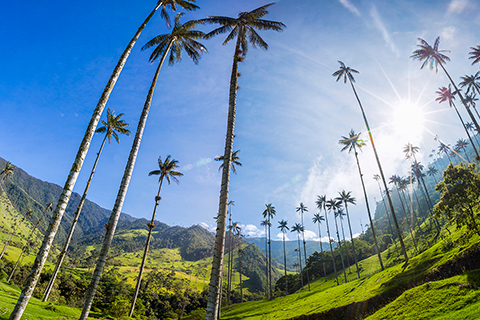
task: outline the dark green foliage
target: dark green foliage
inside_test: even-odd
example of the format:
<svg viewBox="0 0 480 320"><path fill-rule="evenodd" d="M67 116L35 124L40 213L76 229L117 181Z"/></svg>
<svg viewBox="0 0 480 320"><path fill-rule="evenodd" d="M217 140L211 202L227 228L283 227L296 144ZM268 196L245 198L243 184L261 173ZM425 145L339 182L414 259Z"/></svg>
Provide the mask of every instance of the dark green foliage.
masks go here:
<svg viewBox="0 0 480 320"><path fill-rule="evenodd" d="M480 176L475 173L475 165L471 164L467 167L462 163L456 166L449 165L443 173L444 180L439 182L436 187L436 190L441 192L441 197L439 202L435 205L434 210L436 216L446 215L451 222L456 222L457 226L467 225L470 231L480 234L477 222L478 210L480 203Z"/></svg>

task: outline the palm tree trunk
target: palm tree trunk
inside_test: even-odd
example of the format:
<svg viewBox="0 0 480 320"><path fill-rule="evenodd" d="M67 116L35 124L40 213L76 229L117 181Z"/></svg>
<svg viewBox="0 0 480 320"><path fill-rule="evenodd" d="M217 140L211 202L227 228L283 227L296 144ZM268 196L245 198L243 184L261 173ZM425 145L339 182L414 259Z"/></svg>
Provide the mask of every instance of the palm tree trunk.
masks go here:
<svg viewBox="0 0 480 320"><path fill-rule="evenodd" d="M24 284L23 288L16 305L8 320L20 320L31 297L49 253L50 249L66 208L76 181L90 145L91 140L95 132L96 128L109 97L132 49L144 28L150 19L161 4L157 2L157 5L145 20L127 46L125 50L122 54L105 88L95 109L80 146L64 187L59 199L52 219L34 263L31 271Z"/></svg>
<svg viewBox="0 0 480 320"><path fill-rule="evenodd" d="M320 221L318 221L318 225L320 242L320 246L322 258L323 269L324 271L324 276L325 282L327 281L326 276L326 271L324 258L322 242L321 231L320 225Z"/></svg>
<svg viewBox="0 0 480 320"><path fill-rule="evenodd" d="M348 282L346 274L345 266L343 256L341 243L341 239L339 235L338 226L336 218L336 215L334 211L334 217L336 229L337 237L338 238L339 250L341 258L342 265L344 274L345 282L346 283Z"/></svg>
<svg viewBox="0 0 480 320"><path fill-rule="evenodd" d="M229 105L227 125L227 130L224 155L224 164L222 172L222 177L217 225L211 274L209 286L209 291L207 301L206 320L217 320L217 303L219 294L221 289L219 285L222 277L222 269L224 252L225 224L225 219L228 201L229 183L234 133L236 109L237 83L238 71L238 65L240 54L240 36L244 31L241 29L238 36L234 56L230 83L229 96Z"/></svg>
<svg viewBox="0 0 480 320"><path fill-rule="evenodd" d="M283 242L284 260L284 266L285 284L285 295L287 295L288 294L287 279L286 259L286 255L285 240L285 232L283 232Z"/></svg>
<svg viewBox="0 0 480 320"><path fill-rule="evenodd" d="M326 223L327 227L327 232L330 248L330 250L332 258L333 267L337 285L339 285L335 262L332 245L331 242L331 238L329 228L328 219L328 215L324 207Z"/></svg>
<svg viewBox="0 0 480 320"><path fill-rule="evenodd" d="M303 273L301 253L300 238L299 234L297 234L298 246L299 255L298 253L299 263L299 267L301 279L301 283L302 289L304 285L303 280Z"/></svg>
<svg viewBox="0 0 480 320"><path fill-rule="evenodd" d="M375 230L369 206L368 199L365 186L364 183L363 176L359 162L357 150L356 152L356 148L354 151L358 169L361 180L362 187L366 204L367 211L370 223L370 225L374 239L374 243L379 260L381 268L381 270L384 270L383 262L381 256L381 255L377 241ZM399 237L401 237L401 234L399 233ZM389 197L388 193L387 191L387 196ZM384 190L388 190L387 188ZM400 232L399 228L398 231L399 232ZM392 208L390 209L393 210ZM398 229L398 224L397 227Z"/></svg>
<svg viewBox="0 0 480 320"><path fill-rule="evenodd" d="M302 232L303 242L304 250L305 266L306 274L308 289L310 292L309 276L307 266L307 259L306 248L306 244L304 232L303 216L303 212L301 212L301 220L303 229Z"/></svg>
<svg viewBox="0 0 480 320"><path fill-rule="evenodd" d="M241 255L240 253L241 247L239 247L238 258L239 266L239 270L240 292L240 303L243 303L243 293L242 278L241 261Z"/></svg>
<svg viewBox="0 0 480 320"><path fill-rule="evenodd" d="M471 137L468 129L467 129L462 117L461 116L453 101L452 100L452 105L453 105L456 112L468 137L471 144L475 152L476 156L476 160L478 161L480 160L480 156ZM467 158L469 162L471 161L468 159L468 155L466 155ZM465 152L465 149L464 150Z"/></svg>
<svg viewBox="0 0 480 320"><path fill-rule="evenodd" d="M348 223L351 239L353 252L354 258L355 263L358 277L358 280L360 277L360 272L357 261L357 257L354 242L353 235L350 222L348 208L346 200L345 202L344 200L347 217Z"/></svg>
<svg viewBox="0 0 480 320"><path fill-rule="evenodd" d="M158 76L165 59L171 47L173 42L170 42L168 47L165 51L157 68L148 93L146 101L139 120L136 133L124 173L117 196L109 221L106 225L106 232L103 244L92 279L92 280L88 289L80 320L86 320L90 311L99 281L104 268L108 253L116 228L121 212L133 170L145 127Z"/></svg>
<svg viewBox="0 0 480 320"><path fill-rule="evenodd" d="M161 190L163 182L163 175L161 175L159 189L156 197L155 198L155 204L152 216L151 222L148 224L149 230L144 250L144 252L138 276L134 294L132 301L131 307L129 313L129 317L132 317L136 302L140 287L143 273L148 252L153 229L155 228L154 222L159 201L161 200L160 195Z"/></svg>
<svg viewBox="0 0 480 320"><path fill-rule="evenodd" d="M266 277L265 296L267 300L268 298L268 229L266 224L265 226L265 265Z"/></svg>
<svg viewBox="0 0 480 320"><path fill-rule="evenodd" d="M383 171L376 149L374 142L366 116L361 103L354 86L352 81L350 79L350 83L353 90L358 103L361 109L362 115L368 132L379 170L385 190L389 190L388 189ZM396 217L393 204L390 196L387 191L387 196L390 208L398 234L399 241L401 245L405 260L405 262L408 262L408 258L406 248L400 230ZM380 254L378 250L378 245L376 244L377 250L377 253L380 259L381 269L384 270L383 264L381 260ZM373 231L375 242L376 243L376 238L375 234ZM373 229L373 225L371 222L371 226ZM367 205L368 207L368 200ZM362 181L363 184L363 178Z"/></svg>
<svg viewBox="0 0 480 320"><path fill-rule="evenodd" d="M10 235L10 236L6 242L4 246L0 255L0 260L1 260L8 247L11 240L13 236L13 231Z"/></svg>
<svg viewBox="0 0 480 320"><path fill-rule="evenodd" d="M409 224L408 220L407 211L405 208L404 202L401 197L397 183L395 183L398 196L403 210L405 215L405 219L406 229L407 234L410 233L416 252L418 253L418 249L416 243L412 230L413 228L410 227Z"/></svg>
<svg viewBox="0 0 480 320"><path fill-rule="evenodd" d="M107 133L102 142L101 146L97 155L92 169L81 199L74 215L74 218L72 222L70 227L69 232L65 241L64 246L57 260L57 263L52 276L45 290L44 295L43 302L47 301L52 288L53 288L54 283L65 258L70 243L78 220L82 210L89 188L91 182L100 156L107 138Z"/></svg>
<svg viewBox="0 0 480 320"><path fill-rule="evenodd" d="M271 224L269 223L268 227L269 231L268 233L269 237L268 245L269 247L269 285L270 299L274 298L273 297L272 290L272 267L271 248ZM269 222L270 222L270 218L269 217Z"/></svg>

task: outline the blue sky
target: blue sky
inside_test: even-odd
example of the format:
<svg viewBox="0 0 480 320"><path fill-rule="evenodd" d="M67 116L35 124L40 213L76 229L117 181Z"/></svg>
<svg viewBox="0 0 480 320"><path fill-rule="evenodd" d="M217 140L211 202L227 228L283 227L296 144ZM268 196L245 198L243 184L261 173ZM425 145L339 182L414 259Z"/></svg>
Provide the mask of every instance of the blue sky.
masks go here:
<svg viewBox="0 0 480 320"><path fill-rule="evenodd" d="M333 79L340 60L361 73L356 76L358 92L366 110L386 175L405 175L408 165L401 150L408 140L421 148L420 161L426 165L431 150L437 147L433 134L450 144L465 136L453 110L434 101L438 87L448 85L445 75L428 69L420 70L420 63L409 58L420 37L432 44L437 36L441 36L440 48L451 50L447 68L455 80L479 70L468 61L469 48L479 44L480 5L472 0L430 1L340 1L282 0L273 5L267 18L287 24L284 32L259 32L270 46L268 51L251 49L240 67L235 147L243 164L231 178L230 199L235 201L232 214L250 236L261 235L260 221L266 202L276 206L278 220L285 219L292 225L300 220L294 209L302 202L310 209L304 221L312 239L317 229L311 222L318 193L334 198L341 189L351 191L359 203L349 209L355 233L361 232L359 222L368 223L361 187L353 155L340 152L339 139L353 129L367 138L359 109L350 87ZM40 179L63 185L95 105L122 51L156 1L123 1L41 2L28 1L4 3L0 16L2 47L0 53L0 107L2 114L0 129L0 155ZM212 229L217 210L221 175L214 157L223 154L230 73L234 44L222 45L225 35L203 42L209 51L196 66L186 55L180 63L161 71L147 125L123 211L135 217L150 218L158 185L156 177L148 177L148 172L157 168L157 157L170 155L179 161L183 174L180 183L164 186L157 218L166 224L186 226L201 224ZM141 46L156 35L168 32L158 13L142 33L106 106L122 114L134 132L156 65L147 63L150 51L140 51ZM105 146L88 198L109 210L113 206L133 138L121 135L121 143ZM254 0L197 0L200 10L184 15L183 21L214 15L236 16L241 11L250 11L268 2ZM360 156L371 207L379 196L376 183L371 177L377 172L371 147L367 146ZM102 136L95 137L74 191L82 192ZM203 26L201 30L210 31L214 26Z"/></svg>

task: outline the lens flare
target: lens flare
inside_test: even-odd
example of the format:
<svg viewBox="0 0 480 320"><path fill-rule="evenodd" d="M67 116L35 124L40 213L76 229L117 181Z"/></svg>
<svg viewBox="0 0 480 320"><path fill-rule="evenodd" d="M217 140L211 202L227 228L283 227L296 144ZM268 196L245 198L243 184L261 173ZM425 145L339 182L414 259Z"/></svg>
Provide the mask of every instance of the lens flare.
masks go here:
<svg viewBox="0 0 480 320"><path fill-rule="evenodd" d="M404 100L396 107L394 112L393 119L393 125L396 132L401 139L405 141L419 141L424 128L424 114L420 107L409 101Z"/></svg>

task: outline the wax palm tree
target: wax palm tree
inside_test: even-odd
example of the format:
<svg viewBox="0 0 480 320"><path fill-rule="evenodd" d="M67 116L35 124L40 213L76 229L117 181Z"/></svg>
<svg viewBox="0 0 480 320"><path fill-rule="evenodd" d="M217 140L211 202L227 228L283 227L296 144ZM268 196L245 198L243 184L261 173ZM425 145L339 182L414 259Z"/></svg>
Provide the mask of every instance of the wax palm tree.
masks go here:
<svg viewBox="0 0 480 320"><path fill-rule="evenodd" d="M327 209L331 212L333 212L335 222L336 232L338 240L339 249L341 260L343 270L344 274L345 283L348 282L347 279L344 260L342 251L341 240L339 234L337 220L337 210L342 207L340 206L342 205L341 201L333 200L335 199L331 199L326 201L326 205Z"/></svg>
<svg viewBox="0 0 480 320"><path fill-rule="evenodd" d="M327 281L326 276L326 271L324 258L322 241L321 230L320 226L322 221L326 221L325 220L324 216L320 215L320 213L316 213L313 215L312 222L318 224L319 238L320 239L319 241L321 252L322 261L324 273L324 276L325 282Z"/></svg>
<svg viewBox="0 0 480 320"><path fill-rule="evenodd" d="M274 206L273 206L271 202L270 204L265 204L266 208L263 213L263 217L267 219L268 219L269 223L268 228L268 247L269 255L268 257L269 265L268 271L269 275L269 280L268 278L269 287L270 297L272 297L272 270L271 249L271 235L270 231L271 223L271 219L276 215L276 211Z"/></svg>
<svg viewBox="0 0 480 320"><path fill-rule="evenodd" d="M438 173L438 169L437 169L433 166L428 166L428 170L426 172L427 175L433 177L433 178L435 182L435 184L438 184L438 182L436 178L436 174Z"/></svg>
<svg viewBox="0 0 480 320"><path fill-rule="evenodd" d="M375 156L377 164L383 184L385 189L387 189L387 184L374 142L372 134L363 107L356 91L354 85L355 80L352 73L359 73L358 71L345 66L343 62L339 61L340 65L340 69L333 73L333 76L337 77L337 81L343 77L345 84L348 78L348 80L351 85L352 89L354 93L360 108L370 139ZM388 193L387 196L391 212L394 219L395 224L396 228L399 233L399 239L406 263L408 262L408 258L405 245L404 246L403 238L400 233L399 227L397 222L393 204ZM380 262L381 268L384 269L382 260ZM380 258L380 255L378 249L378 245L376 245L378 254ZM370 226L373 226L372 222Z"/></svg>
<svg viewBox="0 0 480 320"><path fill-rule="evenodd" d="M232 259L232 244L233 236L232 231L233 227L232 222L232 206L235 206L234 201L229 201L228 205L231 209L227 212L229 216L229 223L228 227L229 233L229 238L228 236L229 243L228 247L229 253L228 267L227 276L227 304L231 304L230 303L231 285L233 264Z"/></svg>
<svg viewBox="0 0 480 320"><path fill-rule="evenodd" d="M465 88L466 86L466 94L469 94L471 90L474 94L475 92L480 94L480 71L479 71L474 75L466 75L462 77L460 77L463 81L459 83L459 87Z"/></svg>
<svg viewBox="0 0 480 320"><path fill-rule="evenodd" d="M0 173L1 179L1 183L5 183L3 182L7 179L6 178L13 176L15 167L10 163L12 162L6 162L5 166L1 169Z"/></svg>
<svg viewBox="0 0 480 320"><path fill-rule="evenodd" d="M279 224L278 228L280 229L283 234L283 241L284 259L284 269L285 275L284 273L285 279L285 294L289 293L288 292L287 275L286 262L286 258L285 239L285 235L287 231L289 228L286 221L282 219L282 220L278 222Z"/></svg>
<svg viewBox="0 0 480 320"><path fill-rule="evenodd" d="M125 114L121 113L116 116L113 110L107 109L107 121L101 120L102 126L95 131L98 133L105 133L105 135L95 160L88 180L81 198L76 210L62 250L57 259L57 262L51 278L45 290L43 301L47 301L50 293L67 252L80 215L94 174L96 169L97 164L107 139L110 145L112 137L119 143L119 138L118 133L123 134L130 135L130 131L126 128L130 125L120 118Z"/></svg>
<svg viewBox="0 0 480 320"><path fill-rule="evenodd" d="M343 221L343 220L346 215L346 214L341 207L340 209L338 209L336 213L336 217L338 217L340 221L342 231L343 241L345 247L347 266L348 266L349 274L351 274L350 263L349 258L349 254L344 230Z"/></svg>
<svg viewBox="0 0 480 320"><path fill-rule="evenodd" d="M381 178L380 175L376 174L374 174L373 179L377 182L380 194L381 195L383 204L384 204L385 214L387 216L390 230L390 232L393 236L393 229L391 225L391 221L386 204L383 193L381 187L380 182ZM396 243L395 244L396 246Z"/></svg>
<svg viewBox="0 0 480 320"><path fill-rule="evenodd" d="M12 227L12 231L9 238L8 239L5 244L0 255L0 260L1 260L8 247L13 236L17 230L16 227L18 221L16 219L15 222L11 227ZM26 218L31 216L33 212L31 209L27 209L26 213L25 214L20 222L20 226Z"/></svg>
<svg viewBox="0 0 480 320"><path fill-rule="evenodd" d="M470 141L473 147L476 154L476 157L477 161L480 160L480 156L473 142L468 129L453 101L455 99L454 94L456 93L452 93L450 85L449 84L448 88L444 87L439 88L439 91L435 92L439 95L436 99L440 103L447 101L448 101L450 107L452 107L453 106L455 110Z"/></svg>
<svg viewBox="0 0 480 320"><path fill-rule="evenodd" d="M298 248L296 251L298 250L299 267L301 279L301 285L303 288L304 283L303 282L303 274L301 256L300 237L300 233L304 231L304 227L300 224L299 223L295 223L291 230L291 232L297 232Z"/></svg>
<svg viewBox="0 0 480 320"><path fill-rule="evenodd" d="M479 45L475 47L471 47L472 51L468 53L470 54L469 59L473 59L472 65L479 62L480 60L480 45Z"/></svg>
<svg viewBox="0 0 480 320"><path fill-rule="evenodd" d="M53 209L53 203L51 200L50 202L45 204L45 207L43 211L41 216L35 225L31 230L29 235L27 236L26 241L19 256L13 269L8 279L7 278L7 283L9 283L12 278L13 277L17 267L22 258L23 255L31 242L36 230L37 230L39 225L49 210L51 212Z"/></svg>
<svg viewBox="0 0 480 320"><path fill-rule="evenodd" d="M329 228L328 220L328 216L326 206L327 199L326 201L326 195L317 195L316 205L319 210L323 210L325 213L325 218L327 229L327 233L329 241L330 249L332 260L333 267L337 285L339 285L339 283L336 269L335 258L333 252L332 244L330 240L331 239Z"/></svg>
<svg viewBox="0 0 480 320"><path fill-rule="evenodd" d="M261 222L261 226L265 226L265 259L266 263L265 264L266 280L265 295L268 300L269 289L268 291L269 285L269 269L268 250L268 231L271 226L271 221L270 223L269 219L266 219Z"/></svg>
<svg viewBox="0 0 480 320"><path fill-rule="evenodd" d="M154 62L157 58L161 57L160 61L155 73L139 122L134 140L121 183L114 207L107 225L107 231L90 287L87 291L86 299L80 320L86 320L91 307L101 274L103 270L108 252L118 221L131 177L135 163L146 122L158 76L165 59L169 54L169 66L181 60L182 50L196 63L199 63L200 55L207 50L203 45L195 40L203 37L204 33L193 28L197 25L197 21L190 21L180 25L180 20L181 14L177 14L175 21L175 25L170 34L159 35L148 42L142 49L146 49L155 46L150 58L150 62Z"/></svg>
<svg viewBox="0 0 480 320"><path fill-rule="evenodd" d="M339 196L335 199L343 202L346 212L347 219L351 238L353 253L356 267L357 271L358 278L360 278L360 272L357 261L357 257L355 247L351 226L348 209L348 203L353 204L351 205L356 205L356 198L351 195L351 191L347 191L343 190L339 192Z"/></svg>
<svg viewBox="0 0 480 320"><path fill-rule="evenodd" d="M151 221L146 225L149 229L143 255L136 286L131 306L129 313L129 317L132 317L141 283L143 273L150 243L151 236L154 228L155 228L155 220L156 212L159 202L161 199L160 194L164 179L166 179L167 183L170 184L172 180L179 184L178 176L179 177L183 176L183 174L175 170L178 168L178 161L174 159L173 160L169 154L163 162L160 156L158 158L158 163L159 169L149 172L149 176L155 175L159 175L159 186L157 194L155 198L155 203Z"/></svg>
<svg viewBox="0 0 480 320"><path fill-rule="evenodd" d="M357 149L362 150L362 147L366 145L365 141L360 139L360 133L356 134L353 129L349 133L349 137L343 136L338 142L343 145L341 152L348 150L348 153L354 151L355 158L357 163L358 170L361 180L362 187L364 194L366 205L367 211L369 218L377 254L380 264L382 270L384 270L383 262L381 256L379 247L377 241L375 230L373 226L373 223L369 206L368 199L361 169L358 157ZM399 233L399 237L401 236L398 227L397 230Z"/></svg>
<svg viewBox="0 0 480 320"><path fill-rule="evenodd" d="M479 144L479 142L477 138L475 133L475 129L473 123L469 122L466 122L465 125L466 129L473 134L473 138L475 139L477 147Z"/></svg>
<svg viewBox="0 0 480 320"><path fill-rule="evenodd" d="M469 144L467 140L459 138L461 139L457 140L455 147L459 149L459 150L463 150L464 153L469 163L470 161L470 160L466 151L466 148L468 145Z"/></svg>
<svg viewBox="0 0 480 320"><path fill-rule="evenodd" d="M10 317L13 320L20 320L21 317L35 288L41 272L46 261L56 233L61 221L85 158L98 123L112 91L132 50L144 28L157 10L161 8L161 16L167 20L167 27L169 24L169 17L166 8L170 8L175 11L177 5L187 10L195 10L199 7L194 4L194 0L162 0L157 2L155 7L137 30L120 57L109 79L95 108L81 143L59 199L50 225L45 235L44 240L34 263L31 271L24 285L16 305Z"/></svg>
<svg viewBox="0 0 480 320"><path fill-rule="evenodd" d="M233 61L229 92L229 105L227 125L227 130L224 155L225 160L222 175L222 181L219 205L219 218L217 221L217 231L215 239L215 246L207 306L207 320L216 319L217 315L217 303L221 288L219 286L221 275L220 267L223 262L225 227L225 221L226 204L228 201L228 195L230 171L232 156L233 144L236 110L237 82L239 76L238 67L238 63L244 59L248 50L249 41L253 47L259 47L263 49L268 49L268 45L255 30L267 30L282 31L285 26L284 23L260 19L269 13L267 9L274 3L270 3L248 12L240 12L238 18L233 18L222 16L211 16L200 21L204 23L218 24L222 25L205 35L207 39L223 33L230 32L223 43L224 45L236 38L236 42Z"/></svg>
<svg viewBox="0 0 480 320"><path fill-rule="evenodd" d="M446 155L450 163L452 161L450 157L449 146L441 142L438 148L440 154L441 153L442 153Z"/></svg>
<svg viewBox="0 0 480 320"><path fill-rule="evenodd" d="M449 52L449 50L439 50L440 37L437 37L432 48L426 41L420 38L417 40L421 43L416 46L420 47L412 53L411 57L415 60L423 61L421 68L422 68L428 65L431 69L435 65L436 72L438 72L438 64L440 66L447 76L453 86L455 90L458 94L462 103L466 109L471 119L478 131L480 131L480 127L471 111L469 106L465 102L463 97L461 93L447 71L444 65L445 65L447 61L451 61L449 57L443 54L444 53Z"/></svg>
<svg viewBox="0 0 480 320"><path fill-rule="evenodd" d="M296 212L300 212L301 216L301 223L304 229L305 229L304 223L303 220L303 216L305 212L308 212L308 208L301 202L299 206L299 207L296 208ZM306 245L305 236L305 230L302 230L303 244L304 249L305 267L307 263ZM310 288L308 271L306 268L306 274L308 289L310 292Z"/></svg>

